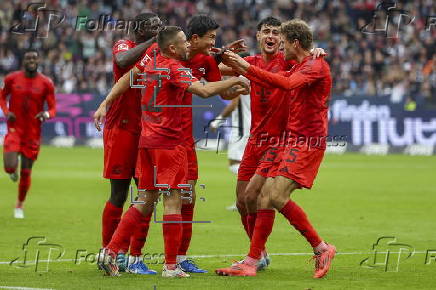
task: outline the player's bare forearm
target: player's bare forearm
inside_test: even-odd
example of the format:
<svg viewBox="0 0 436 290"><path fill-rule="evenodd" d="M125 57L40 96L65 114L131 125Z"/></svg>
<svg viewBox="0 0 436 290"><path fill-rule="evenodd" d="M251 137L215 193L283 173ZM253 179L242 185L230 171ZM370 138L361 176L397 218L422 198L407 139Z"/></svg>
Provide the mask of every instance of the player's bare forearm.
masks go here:
<svg viewBox="0 0 436 290"><path fill-rule="evenodd" d="M189 87L188 87L187 91L197 95L203 98L211 97L215 95L224 93L228 89L236 85L241 85L243 88L240 93L246 93L249 89L247 84L241 79L234 77L227 80L220 81L216 82L210 82L204 85L200 82L195 82Z"/></svg>
<svg viewBox="0 0 436 290"><path fill-rule="evenodd" d="M132 70L124 74L116 83L112 88L110 92L107 96L104 102L108 105L110 104L128 90L130 86L131 74L135 79L139 70L137 68L133 68Z"/></svg>
<svg viewBox="0 0 436 290"><path fill-rule="evenodd" d="M230 67L222 63L219 64L219 69L222 76L237 76L240 74L238 74Z"/></svg>
<svg viewBox="0 0 436 290"><path fill-rule="evenodd" d="M130 50L120 52L115 55L115 60L116 64L122 68L126 68L136 63L150 46L156 41L155 37L154 37L149 40L136 46L136 47L129 49Z"/></svg>

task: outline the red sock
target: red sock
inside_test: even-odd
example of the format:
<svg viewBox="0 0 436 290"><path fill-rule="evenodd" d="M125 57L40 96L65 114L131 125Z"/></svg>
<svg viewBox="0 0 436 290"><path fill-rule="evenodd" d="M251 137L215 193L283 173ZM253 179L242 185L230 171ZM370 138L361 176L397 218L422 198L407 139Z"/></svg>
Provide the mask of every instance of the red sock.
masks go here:
<svg viewBox="0 0 436 290"><path fill-rule="evenodd" d="M141 256L142 252L142 248L144 247L148 233L152 212L147 216L146 217L142 216L141 215L141 220L140 222L136 227L132 236L130 240L130 255L135 256Z"/></svg>
<svg viewBox="0 0 436 290"><path fill-rule="evenodd" d="M18 200L20 203L25 201L26 196L31 184L31 169L21 169L20 173L20 177L18 195Z"/></svg>
<svg viewBox="0 0 436 290"><path fill-rule="evenodd" d="M268 238L272 231L275 215L275 210L263 209L257 210L257 216L253 233L250 246L250 251L248 255L250 257L257 260L260 259L262 252L265 248L266 243Z"/></svg>
<svg viewBox="0 0 436 290"><path fill-rule="evenodd" d="M249 213L247 216L247 220L248 234L251 240L254 231L256 219L257 213Z"/></svg>
<svg viewBox="0 0 436 290"><path fill-rule="evenodd" d="M6 173L11 174L15 172L16 170L16 168L7 168L5 167L4 169Z"/></svg>
<svg viewBox="0 0 436 290"><path fill-rule="evenodd" d="M114 233L110 242L106 247L115 253L119 253L120 249L124 249L126 244L128 245L130 238L134 231L136 227L140 222L143 217L139 210L132 206L126 212L123 216L119 224Z"/></svg>
<svg viewBox="0 0 436 290"><path fill-rule="evenodd" d="M192 223L182 223L182 234L181 243L178 251L178 255L186 255L187 251L189 247L192 235ZM192 222L193 218L194 204L182 204L181 212L182 220L184 221L188 221Z"/></svg>
<svg viewBox="0 0 436 290"><path fill-rule="evenodd" d="M291 225L296 229L305 237L312 247L318 246L322 241L315 230L312 226L302 208L301 208L293 201L289 200L286 204L280 211L288 220Z"/></svg>
<svg viewBox="0 0 436 290"><path fill-rule="evenodd" d="M122 211L123 213L123 208L121 208L114 206L111 202L107 201L104 208L102 216L102 246L105 247L107 246L111 239L113 234L115 231L121 219Z"/></svg>
<svg viewBox="0 0 436 290"><path fill-rule="evenodd" d="M172 223L163 223L163 231L165 254L165 264L176 264L176 259L181 240L182 236L182 225L180 222L182 218L181 214L171 214L167 215L163 215L163 220L167 222L172 220ZM173 221L177 221L176 223Z"/></svg>
<svg viewBox="0 0 436 290"><path fill-rule="evenodd" d="M247 218L248 220L248 215L245 215L241 214L241 221L245 230L246 233L249 238L250 239L251 239L250 235L249 226L248 228L248 223Z"/></svg>

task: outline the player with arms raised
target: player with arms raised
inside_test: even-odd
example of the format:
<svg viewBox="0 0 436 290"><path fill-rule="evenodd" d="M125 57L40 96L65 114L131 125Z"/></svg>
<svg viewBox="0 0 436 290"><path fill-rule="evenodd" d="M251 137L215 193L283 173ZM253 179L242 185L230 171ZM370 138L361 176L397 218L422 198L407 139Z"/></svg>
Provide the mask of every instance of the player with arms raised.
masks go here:
<svg viewBox="0 0 436 290"><path fill-rule="evenodd" d="M329 65L323 58L313 59L310 53L312 45L312 33L308 25L303 20L292 20L282 25L281 30L284 40L285 55L286 59L294 59L299 63L287 72L272 73L250 64L236 54L226 53L229 58L228 64L252 81L263 81L265 85L279 88L284 91L290 102L286 129L289 137L285 144L278 146L274 155L274 165L270 170L260 196L259 206L249 253L242 263L235 264L230 267L216 270L218 275L243 276L255 276L257 264L273 226L275 213L274 209L278 210L307 240L314 250L315 268L314 278L321 278L327 274L336 251L335 247L326 243L320 238L308 219L303 209L290 199L290 193L299 188L311 188L315 179L325 151L328 122L327 116L332 82Z"/></svg>
<svg viewBox="0 0 436 290"><path fill-rule="evenodd" d="M10 73L5 77L4 86L0 93L0 105L3 112L7 119L7 125L8 131L5 137L3 158L4 162L4 169L10 176L13 181L17 181L18 177L17 171L18 163L18 157L21 156L21 161L20 178L18 190L18 198L14 212L14 218L24 218L23 205L31 183L31 172L33 164L39 154L41 134L41 126L44 121L55 116L56 112L55 89L51 79L38 72L39 56L37 50L29 49L24 54L23 61L24 71L18 71ZM46 101L48 110L43 109ZM9 108L7 105L7 98L9 95Z"/></svg>

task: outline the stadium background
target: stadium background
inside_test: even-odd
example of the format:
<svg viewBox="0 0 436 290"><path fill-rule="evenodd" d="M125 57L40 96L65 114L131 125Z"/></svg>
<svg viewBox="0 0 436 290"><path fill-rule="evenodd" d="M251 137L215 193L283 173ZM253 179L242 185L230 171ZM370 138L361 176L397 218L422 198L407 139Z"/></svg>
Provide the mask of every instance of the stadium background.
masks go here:
<svg viewBox="0 0 436 290"><path fill-rule="evenodd" d="M430 25L434 21L435 5L432 0L404 1L380 1L370 0L348 1L339 0L323 1L302 0L298 1L237 0L229 1L91 1L46 1L46 9L64 12L65 18L63 22L48 29L48 15L42 12L32 13L27 8L29 2L8 0L0 2L0 82L8 72L20 69L22 50L31 45L41 51L40 71L51 77L55 83L57 92L58 116L43 127L44 142L59 145L86 144L99 147L101 136L94 130L91 115L113 84L111 48L115 41L126 36L124 31L92 26L85 27L78 25L78 16L88 20L98 20L105 15L112 21L133 19L138 11L149 10L156 11L166 24L183 26L194 13L211 13L221 26L217 39L217 47L243 37L252 53L256 53L255 27L258 20L271 14L286 19L299 17L309 22L315 33L316 46L324 48L328 52L334 81L330 117L330 135L345 136L349 146L331 146L332 151L357 150L382 154L392 151L431 154L436 143L436 114L435 27ZM194 109L195 138L200 139L217 137L205 133L208 122L222 110L225 101L215 98L206 102L213 107ZM36 32L23 32L23 28L31 27L37 17L40 22ZM0 137L7 131L4 117L0 115ZM10 28L17 24L22 24L16 33L11 33ZM384 29L387 16L390 24ZM196 99L196 104L203 104L202 100ZM382 144L375 147L370 144Z"/></svg>

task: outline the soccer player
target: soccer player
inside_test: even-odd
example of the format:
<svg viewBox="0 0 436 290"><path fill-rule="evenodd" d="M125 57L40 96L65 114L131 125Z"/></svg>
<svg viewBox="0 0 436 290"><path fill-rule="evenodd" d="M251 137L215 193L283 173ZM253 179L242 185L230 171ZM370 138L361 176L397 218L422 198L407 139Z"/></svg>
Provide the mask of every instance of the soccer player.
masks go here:
<svg viewBox="0 0 436 290"><path fill-rule="evenodd" d="M290 101L287 124L288 138L283 146L278 146L272 155L268 151L268 157L274 158L274 166L270 169L267 180L262 189L256 220L249 253L242 263L235 264L230 267L216 270L218 275L243 276L255 276L257 264L273 226L275 213L274 209L278 210L307 240L313 248L314 252L315 266L314 278L320 278L325 276L329 269L336 252L335 247L323 241L312 226L302 208L290 199L290 195L295 189L304 188L311 188L315 179L325 151L328 122L327 116L332 82L329 65L323 58L313 59L310 52L312 45L312 33L308 25L303 20L292 20L281 25L281 33L284 39L285 56L288 60L293 59L299 62L290 71L271 73L249 63L235 54L227 52L229 59L228 64L252 81L260 81L267 85L283 90Z"/></svg>
<svg viewBox="0 0 436 290"><path fill-rule="evenodd" d="M111 188L111 195L104 208L102 216L102 242L103 248L108 244L121 218L131 180L134 176L141 125L140 121L141 115L140 103L141 95L141 89L130 88L122 96L112 103L107 112L103 134L104 146L104 166L103 177L110 180ZM144 55L147 49L156 41L155 37L162 26L162 22L155 13L143 13L138 15L134 19L137 25L134 36L134 40L124 39L117 41L113 47L113 73L115 82L133 67ZM156 272L148 269L146 265L139 258L146 239L150 221L150 216L143 216L130 241L130 256L128 261L125 255L128 249L128 244L120 252L117 258L121 271L140 274L156 274Z"/></svg>
<svg viewBox="0 0 436 290"><path fill-rule="evenodd" d="M32 167L39 153L41 134L41 126L43 122L50 118L54 117L56 113L55 90L53 83L50 78L38 72L39 56L37 51L33 49L29 49L24 53L23 62L24 70L13 72L7 75L4 80L4 86L0 93L0 106L7 120L7 125L8 131L4 140L4 151L3 156L4 168L14 182L18 180L17 168L18 166L18 158L20 155L21 163L17 202L14 211L14 218L24 218L24 214L23 207L26 196L31 184L31 175ZM9 108L7 105L7 98L9 95ZM48 110L43 109L46 102Z"/></svg>
<svg viewBox="0 0 436 290"><path fill-rule="evenodd" d="M136 225L142 217L151 213L159 195L159 186L166 186L166 190L163 195L164 213L163 220L163 227L165 258L165 263L162 274L163 277L190 277L179 266L176 259L182 236L182 222L181 209L182 205L181 186L186 185L187 169L187 155L183 137L183 110L181 106L187 91L204 98L213 96L223 92L236 85L242 86L235 92L240 93L247 93L248 87L243 80L237 78L216 82L211 82L204 85L191 75L187 69L181 65L180 61L186 61L189 44L183 31L179 27L169 26L159 32L157 39L160 52L153 61L144 67L146 88L141 100L142 108L142 126L137 165L137 175L139 179L139 188L145 189L145 194L141 194L137 200L143 203L133 205L124 215L109 244L99 255L98 263L108 274L114 276L118 275L118 267L114 260L124 240L130 237ZM95 114L96 124L105 116L105 107L115 100L130 86L130 74L125 74L116 84Z"/></svg>

